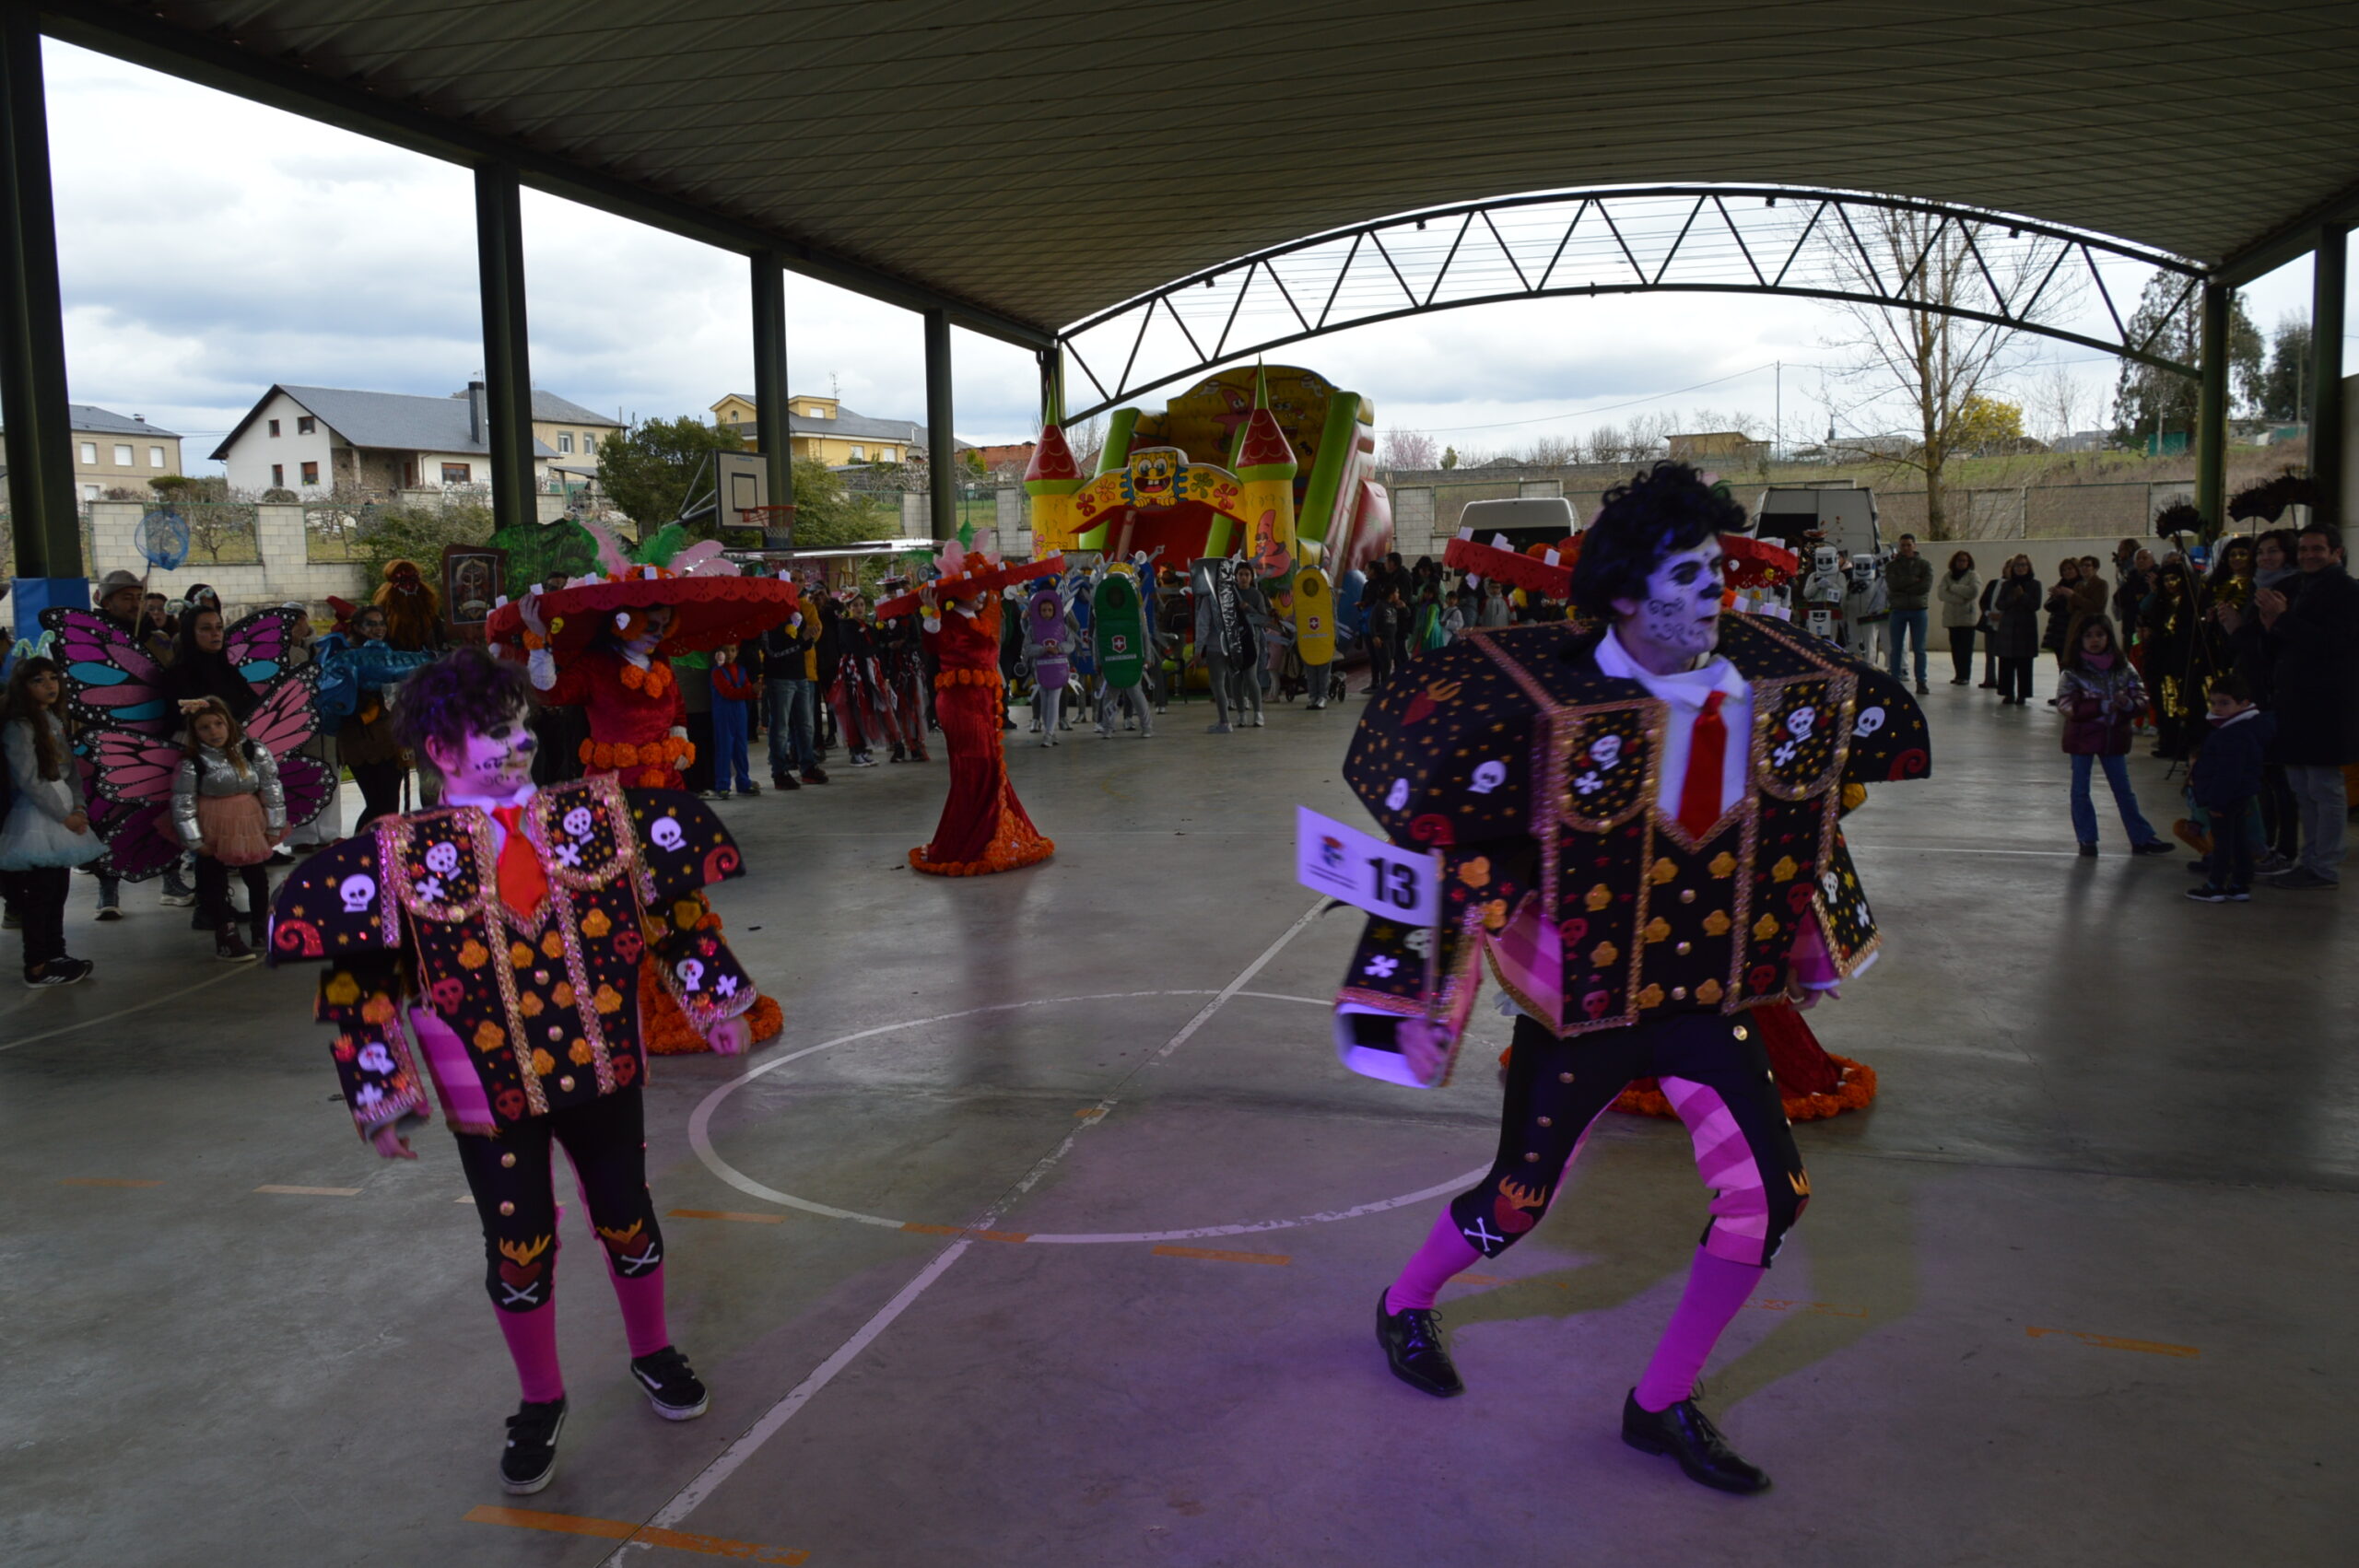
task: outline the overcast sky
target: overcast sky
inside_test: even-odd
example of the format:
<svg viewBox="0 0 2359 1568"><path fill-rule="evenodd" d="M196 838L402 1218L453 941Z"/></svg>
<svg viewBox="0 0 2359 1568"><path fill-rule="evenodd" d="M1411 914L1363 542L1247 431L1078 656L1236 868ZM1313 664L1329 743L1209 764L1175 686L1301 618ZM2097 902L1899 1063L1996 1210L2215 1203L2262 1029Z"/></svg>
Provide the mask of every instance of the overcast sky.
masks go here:
<svg viewBox="0 0 2359 1568"><path fill-rule="evenodd" d="M464 170L50 41L44 46L72 396L182 432L191 471L272 382L440 394L458 390L481 366L471 177ZM1508 451L1642 412L1738 411L1770 422L1780 402L1788 440L1824 432L1831 396L1850 431L1880 425L1855 389L1826 382L1846 324L1834 310L1807 301L1712 295L1660 295L1485 306L1352 330L1285 352L1375 402L1379 428L1417 427L1465 451ZM752 392L749 290L745 259L528 191L522 199L534 382L600 411L635 417L705 413L726 392ZM786 286L791 376L795 392L836 392L858 413L923 420L921 324L917 315L789 274ZM1029 353L962 332L955 335L957 434L978 444L1026 439L1035 432L1037 377ZM2248 310L2265 333L2284 314L2308 312L2306 258L2248 290ZM2093 351L2043 341L2036 353L2070 365L2096 424L2108 407L2116 365Z"/></svg>

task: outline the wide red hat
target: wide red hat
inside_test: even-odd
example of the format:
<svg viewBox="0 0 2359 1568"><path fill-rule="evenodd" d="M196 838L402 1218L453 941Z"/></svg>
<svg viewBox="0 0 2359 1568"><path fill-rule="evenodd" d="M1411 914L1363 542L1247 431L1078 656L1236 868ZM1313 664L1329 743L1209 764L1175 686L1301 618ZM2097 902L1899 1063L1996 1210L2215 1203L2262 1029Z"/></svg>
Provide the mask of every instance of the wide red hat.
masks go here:
<svg viewBox="0 0 2359 1568"><path fill-rule="evenodd" d="M626 575L581 580L537 595L536 605L552 646L566 650L585 646L602 629L615 629L616 616L665 605L675 611L674 626L660 650L667 654L709 650L745 640L783 624L799 606L794 586L780 579L734 575L675 574L663 568L633 566ZM525 629L519 603L511 601L494 609L487 624L487 639L512 647L521 643Z"/></svg>
<svg viewBox="0 0 2359 1568"><path fill-rule="evenodd" d="M947 572L926 584L936 591L937 600L971 598L981 593L995 592L1010 585L1035 579L1061 575L1065 568L1062 554L1023 565L1002 565L980 552L962 556L970 568ZM914 614L921 607L919 595L915 591L878 603L874 614L881 620Z"/></svg>

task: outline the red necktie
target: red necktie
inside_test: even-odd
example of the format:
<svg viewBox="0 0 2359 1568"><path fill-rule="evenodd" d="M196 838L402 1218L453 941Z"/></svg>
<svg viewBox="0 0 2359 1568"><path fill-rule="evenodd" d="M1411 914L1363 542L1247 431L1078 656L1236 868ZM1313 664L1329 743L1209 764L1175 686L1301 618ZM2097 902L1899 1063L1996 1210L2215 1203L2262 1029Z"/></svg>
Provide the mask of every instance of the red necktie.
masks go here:
<svg viewBox="0 0 2359 1568"><path fill-rule="evenodd" d="M1717 689L1709 693L1693 722L1677 818L1691 837L1700 840L1720 818L1727 734L1725 722L1718 714L1726 694ZM502 869L504 884L506 864L503 857Z"/></svg>
<svg viewBox="0 0 2359 1568"><path fill-rule="evenodd" d="M537 852L525 835L522 828L523 806L495 808L492 813L506 830L506 837L497 864L501 899L512 911L528 918L535 911L546 895L548 883Z"/></svg>

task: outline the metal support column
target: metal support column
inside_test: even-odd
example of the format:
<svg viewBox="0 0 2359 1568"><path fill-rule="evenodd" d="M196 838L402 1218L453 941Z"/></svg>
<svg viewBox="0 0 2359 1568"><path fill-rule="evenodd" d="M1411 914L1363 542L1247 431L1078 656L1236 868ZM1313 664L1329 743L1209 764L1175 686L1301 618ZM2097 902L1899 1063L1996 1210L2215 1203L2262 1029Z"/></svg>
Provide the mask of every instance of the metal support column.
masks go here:
<svg viewBox="0 0 2359 1568"><path fill-rule="evenodd" d="M10 618L19 636L37 636L36 614L52 603L88 608L75 481L40 37L30 7L10 7L0 13L0 415L5 416L6 470L14 533L15 578Z"/></svg>
<svg viewBox="0 0 2359 1568"><path fill-rule="evenodd" d="M2337 225L2320 229L2314 254L2312 397L2309 427L2309 469L2325 499L2323 520L2341 524L2348 519L2341 502L2346 482L2342 349L2346 315L2348 231Z"/></svg>
<svg viewBox="0 0 2359 1568"><path fill-rule="evenodd" d="M777 252L756 252L751 258L751 280L757 442L764 459L769 505L788 506L793 502L786 329L782 290L783 266Z"/></svg>
<svg viewBox="0 0 2359 1568"><path fill-rule="evenodd" d="M475 197L482 326L485 349L487 439L495 524L503 529L537 523L528 328L517 170L511 167L487 164L475 170Z"/></svg>
<svg viewBox="0 0 2359 1568"><path fill-rule="evenodd" d="M2224 525L2224 455L2228 387L2227 340L2234 290L2213 280L2203 285L2201 305L2201 374L2194 438L2196 470L2194 504L2209 533L2217 534Z"/></svg>
<svg viewBox="0 0 2359 1568"><path fill-rule="evenodd" d="M931 531L937 543L959 536L958 496L961 474L957 463L953 420L952 363L949 319L945 310L931 310L923 312L928 433L928 463L931 495Z"/></svg>

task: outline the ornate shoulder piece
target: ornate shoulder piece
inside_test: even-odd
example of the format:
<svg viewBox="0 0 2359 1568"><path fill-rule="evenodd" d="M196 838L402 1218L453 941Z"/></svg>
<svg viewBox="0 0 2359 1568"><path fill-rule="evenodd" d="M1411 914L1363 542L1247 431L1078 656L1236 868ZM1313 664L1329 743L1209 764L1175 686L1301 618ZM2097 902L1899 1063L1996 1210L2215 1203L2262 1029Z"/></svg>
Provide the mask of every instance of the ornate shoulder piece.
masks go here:
<svg viewBox="0 0 2359 1568"><path fill-rule="evenodd" d="M533 803L534 837L542 847L545 870L552 882L575 892L613 884L636 865L638 838L623 790L611 775L540 790Z"/></svg>
<svg viewBox="0 0 2359 1568"><path fill-rule="evenodd" d="M700 888L744 874L742 858L729 833L708 805L683 790L635 789L622 791L639 839L637 849L641 900L651 905L680 898Z"/></svg>
<svg viewBox="0 0 2359 1568"><path fill-rule="evenodd" d="M497 897L497 876L487 836L475 831L482 815L473 808L460 808L381 819L373 831L381 850L385 874L403 907L421 918L440 922L469 919L477 914L486 897Z"/></svg>
<svg viewBox="0 0 2359 1568"><path fill-rule="evenodd" d="M360 835L304 859L288 875L275 896L266 959L270 965L336 958L358 952L398 948L401 939L400 913L392 886L384 875L379 841L374 835Z"/></svg>
<svg viewBox="0 0 2359 1568"><path fill-rule="evenodd" d="M1565 710L1555 715L1560 814L1567 825L1581 832L1599 832L1618 825L1650 805L1657 799L1660 744L1667 708L1661 701L1650 698L1638 702L1618 702Z"/></svg>

